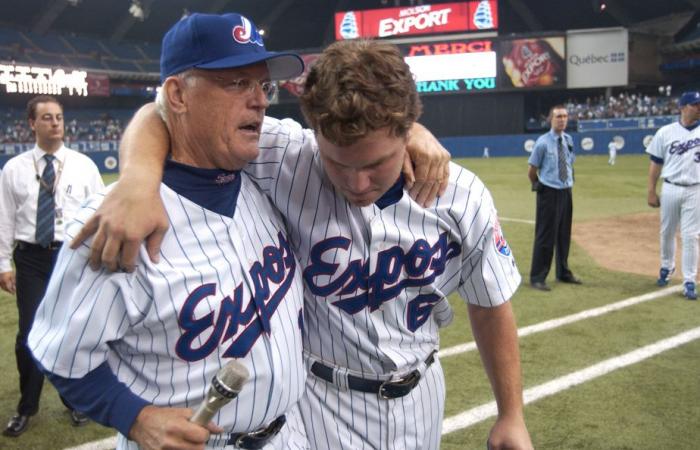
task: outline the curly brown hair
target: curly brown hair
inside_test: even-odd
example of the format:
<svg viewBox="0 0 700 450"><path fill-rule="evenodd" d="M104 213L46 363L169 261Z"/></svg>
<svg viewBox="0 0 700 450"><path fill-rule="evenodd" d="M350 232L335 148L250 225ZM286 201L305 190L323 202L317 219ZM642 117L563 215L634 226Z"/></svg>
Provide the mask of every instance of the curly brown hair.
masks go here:
<svg viewBox="0 0 700 450"><path fill-rule="evenodd" d="M350 145L375 130L388 127L395 136L405 137L412 125L418 118L422 109L412 74L399 51L394 45L374 40L347 40L331 44L313 65L306 80L304 92L300 97L302 111L309 125L329 141L341 146Z"/></svg>

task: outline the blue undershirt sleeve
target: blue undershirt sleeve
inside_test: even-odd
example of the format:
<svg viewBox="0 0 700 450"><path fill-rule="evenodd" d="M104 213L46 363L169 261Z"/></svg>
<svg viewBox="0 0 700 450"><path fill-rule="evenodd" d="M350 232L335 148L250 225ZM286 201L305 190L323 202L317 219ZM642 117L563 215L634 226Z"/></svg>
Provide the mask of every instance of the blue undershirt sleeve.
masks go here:
<svg viewBox="0 0 700 450"><path fill-rule="evenodd" d="M125 384L119 381L112 371L107 362L105 362L79 379L64 378L41 368L63 398L75 409L85 414L97 423L117 429L123 436L128 436L131 428L141 410L150 403L131 392Z"/></svg>
<svg viewBox="0 0 700 450"><path fill-rule="evenodd" d="M662 165L664 164L664 160L661 158L657 157L653 155L650 155L650 160L657 164Z"/></svg>

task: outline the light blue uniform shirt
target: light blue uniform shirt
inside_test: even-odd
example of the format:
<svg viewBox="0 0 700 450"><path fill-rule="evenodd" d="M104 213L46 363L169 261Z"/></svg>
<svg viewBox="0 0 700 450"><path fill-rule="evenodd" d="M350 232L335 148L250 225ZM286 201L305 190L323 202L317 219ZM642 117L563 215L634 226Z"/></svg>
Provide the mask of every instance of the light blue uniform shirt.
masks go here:
<svg viewBox="0 0 700 450"><path fill-rule="evenodd" d="M529 164L539 169L538 176L540 183L555 189L560 189L571 188L573 185L573 164L575 160L575 154L573 150L573 140L568 134L562 133L564 148L564 152L567 158L567 179L563 183L559 178L559 161L557 143L559 136L551 130L547 133L542 135L538 138L528 161Z"/></svg>

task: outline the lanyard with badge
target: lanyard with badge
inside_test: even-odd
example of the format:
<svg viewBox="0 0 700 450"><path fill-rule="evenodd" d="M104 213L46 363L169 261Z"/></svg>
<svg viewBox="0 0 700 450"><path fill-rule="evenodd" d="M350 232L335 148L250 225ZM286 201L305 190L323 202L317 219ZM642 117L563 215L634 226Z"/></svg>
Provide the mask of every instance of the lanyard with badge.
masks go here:
<svg viewBox="0 0 700 450"><path fill-rule="evenodd" d="M56 204L56 197L55 195L58 184L64 168L64 162L57 158L55 158L58 163L58 169L56 170L56 174L53 185L51 187L45 182L40 173L38 163L36 159L33 159L36 175L36 179L40 184L39 189L43 189L54 197L55 211L55 224L59 226L63 224L63 215L62 208ZM47 164L53 164L53 162L47 162Z"/></svg>

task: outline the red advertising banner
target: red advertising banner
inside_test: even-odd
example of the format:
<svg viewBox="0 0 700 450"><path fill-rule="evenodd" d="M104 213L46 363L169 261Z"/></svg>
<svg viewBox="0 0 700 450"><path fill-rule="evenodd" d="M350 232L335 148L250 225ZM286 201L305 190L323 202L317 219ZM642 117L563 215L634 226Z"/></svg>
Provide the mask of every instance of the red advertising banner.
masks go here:
<svg viewBox="0 0 700 450"><path fill-rule="evenodd" d="M86 78L87 86L87 91L89 96L110 96L110 81L108 76L100 74L88 73Z"/></svg>
<svg viewBox="0 0 700 450"><path fill-rule="evenodd" d="M335 16L336 34L336 40L376 37L405 36L409 35L463 32L498 29L498 23L497 0L473 0L466 2L450 3L357 11L337 12Z"/></svg>
<svg viewBox="0 0 700 450"><path fill-rule="evenodd" d="M564 37L558 37L506 40L500 42L500 47L498 53L501 59L498 69L499 85L504 88L566 87L566 81L565 46Z"/></svg>

